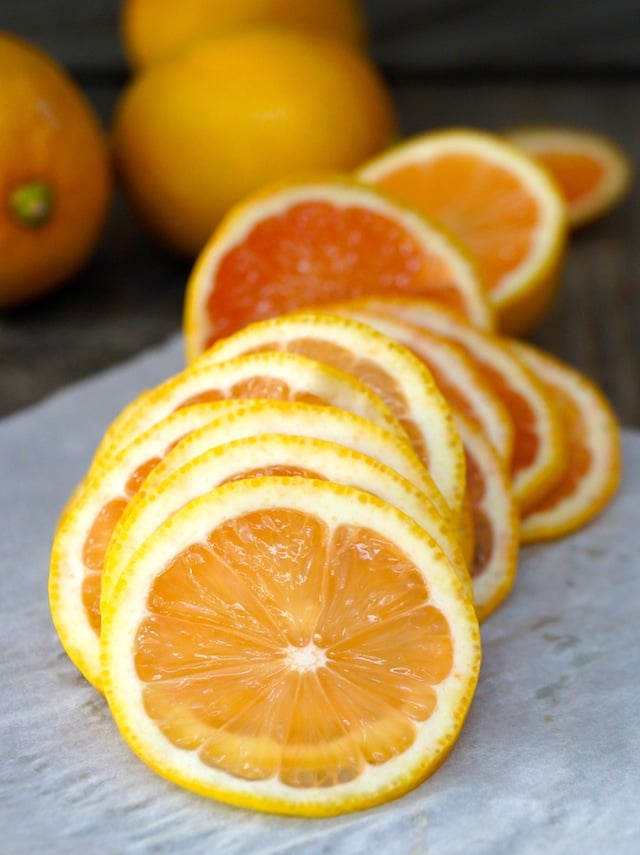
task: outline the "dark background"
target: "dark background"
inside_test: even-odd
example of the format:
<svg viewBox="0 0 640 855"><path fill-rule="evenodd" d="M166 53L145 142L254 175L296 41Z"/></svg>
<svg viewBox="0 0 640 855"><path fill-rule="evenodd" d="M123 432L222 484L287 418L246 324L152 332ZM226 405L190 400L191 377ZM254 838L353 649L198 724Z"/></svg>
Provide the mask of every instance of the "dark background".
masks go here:
<svg viewBox="0 0 640 855"><path fill-rule="evenodd" d="M610 135L639 163L640 155L640 0L519 0L368 0L364 5L369 21L372 54L390 83L405 134L453 124L496 130L525 122L555 122L589 128ZM22 309L0 315L0 416L17 410L67 384L124 359L180 330L183 290L192 264L173 256L146 236L118 192L100 243L89 266L60 292ZM611 214L572 237L560 295L551 312L529 338L592 376L610 397L623 423L640 427L640 197L637 181L630 197ZM67 66L109 126L113 107L128 77L118 33L119 0L0 0L0 28L30 39Z"/></svg>

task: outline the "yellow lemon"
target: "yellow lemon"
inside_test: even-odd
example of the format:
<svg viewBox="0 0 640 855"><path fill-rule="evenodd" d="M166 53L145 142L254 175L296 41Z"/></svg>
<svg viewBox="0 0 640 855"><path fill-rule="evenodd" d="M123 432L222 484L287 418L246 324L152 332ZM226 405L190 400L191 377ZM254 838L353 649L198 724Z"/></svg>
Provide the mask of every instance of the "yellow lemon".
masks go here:
<svg viewBox="0 0 640 855"><path fill-rule="evenodd" d="M271 27L246 30L203 42L182 55L154 66L137 77L122 95L114 120L114 149L119 172L128 195L152 231L172 247L193 257L202 247L225 212L242 197L267 183L309 170L350 170L387 144L396 126L390 93L374 65L360 53L332 39L291 29Z"/></svg>
<svg viewBox="0 0 640 855"><path fill-rule="evenodd" d="M121 30L125 51L132 65L139 70L164 59L208 37L221 35L234 30L265 23L279 24L319 32L353 45L362 45L365 40L365 23L363 14L356 0L323 0L319 3L294 0L183 0L177 5L174 0L125 0L122 7Z"/></svg>

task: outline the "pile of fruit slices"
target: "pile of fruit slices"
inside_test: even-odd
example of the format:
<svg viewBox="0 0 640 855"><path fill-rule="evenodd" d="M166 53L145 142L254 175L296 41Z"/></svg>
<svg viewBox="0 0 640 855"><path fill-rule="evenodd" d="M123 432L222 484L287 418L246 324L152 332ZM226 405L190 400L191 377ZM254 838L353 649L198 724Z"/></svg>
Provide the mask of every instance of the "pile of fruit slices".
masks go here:
<svg viewBox="0 0 640 855"><path fill-rule="evenodd" d="M88 680L104 693L123 737L145 762L172 781L220 800L268 811L317 816L361 809L403 794L430 775L446 757L461 729L477 684L480 662L479 624L503 602L513 588L520 544L566 535L591 519L614 495L620 476L620 431L609 405L591 380L532 346L493 331L495 323L544 303L564 226L563 218L543 217L530 232L535 238L494 288L487 288L485 267L437 223L355 179L332 178L269 188L232 211L200 256L190 279L185 306L185 340L189 364L185 370L133 400L108 428L86 476L64 510L53 545L49 589L54 624L69 656ZM457 170L469 167L469 158L456 156Z"/></svg>

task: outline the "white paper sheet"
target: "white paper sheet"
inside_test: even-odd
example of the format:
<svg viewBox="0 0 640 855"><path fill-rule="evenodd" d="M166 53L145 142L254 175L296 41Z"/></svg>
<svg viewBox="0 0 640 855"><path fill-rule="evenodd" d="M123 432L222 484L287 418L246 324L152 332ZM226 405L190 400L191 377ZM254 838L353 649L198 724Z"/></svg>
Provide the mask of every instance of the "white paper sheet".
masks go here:
<svg viewBox="0 0 640 855"><path fill-rule="evenodd" d="M479 687L465 728L449 760L432 778L406 797L376 809L327 820L298 820L234 809L189 793L158 777L130 752L115 728L104 700L76 671L60 647L49 617L47 594L49 550L57 518L73 486L81 478L105 426L132 396L182 368L181 343L176 340L133 361L61 392L45 402L0 422L0 651L0 852L12 855L27 853L211 853L233 855L305 852L334 855L381 852L387 855L556 855L631 855L640 851L640 636L640 433L625 431L624 487L605 513L581 533L554 544L522 550L517 586L507 603L482 626L484 658Z"/></svg>

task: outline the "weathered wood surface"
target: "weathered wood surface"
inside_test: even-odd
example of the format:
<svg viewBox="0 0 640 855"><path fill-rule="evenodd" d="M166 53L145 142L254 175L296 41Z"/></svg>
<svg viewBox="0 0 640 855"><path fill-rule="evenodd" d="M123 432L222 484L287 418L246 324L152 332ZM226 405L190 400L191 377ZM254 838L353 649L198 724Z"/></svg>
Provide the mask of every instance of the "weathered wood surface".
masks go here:
<svg viewBox="0 0 640 855"><path fill-rule="evenodd" d="M465 69L591 69L595 68L640 69L640 6L637 0L496 0L361 0L369 21L373 54L378 61L388 68L445 71ZM32 38L78 72L111 72L125 67L122 49L117 35L120 0L0 0L0 27ZM302 2L322 2L318 0L298 0Z"/></svg>
<svg viewBox="0 0 640 855"><path fill-rule="evenodd" d="M0 316L0 414L7 414L40 399L67 384L124 359L180 330L183 290L191 264L172 256L143 234L123 198L118 197L99 247L89 267L62 291L24 309ZM632 195L616 211L572 238L562 285L556 305L531 338L597 380L610 397L624 425L640 427L640 181L636 183ZM496 130L526 121L556 121L594 128L614 137L640 164L640 80L634 75L601 75L547 74L537 80L529 76L486 74L421 75L396 73L389 77L406 133L434 127L460 124ZM84 51L90 66L77 78L108 124L124 79L119 65L113 2L102 0L80 3L75 0L23 0L19 3L0 2L0 27L19 20L35 36L41 20L43 34L55 32L59 56L68 58L67 47ZM75 43L78 32L94 34L83 46ZM461 16L474 4L453 1ZM605 6L611 10L631 5L613 0ZM445 2L427 4L444 11ZM105 53L95 46L99 44L111 45ZM76 53L72 64L83 66ZM500 2L484 4L499 9ZM406 2L417 10L420 4Z"/></svg>

